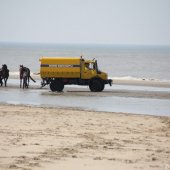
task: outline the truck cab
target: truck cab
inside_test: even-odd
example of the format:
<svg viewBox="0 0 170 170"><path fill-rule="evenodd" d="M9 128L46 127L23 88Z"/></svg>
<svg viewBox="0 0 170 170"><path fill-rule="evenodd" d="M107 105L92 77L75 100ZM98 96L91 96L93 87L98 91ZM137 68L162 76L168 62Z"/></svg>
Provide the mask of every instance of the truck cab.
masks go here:
<svg viewBox="0 0 170 170"><path fill-rule="evenodd" d="M87 79L89 80L88 83L90 90L94 92L99 91L103 91L105 86L105 84L110 84L110 85L112 84L112 80L108 79L108 77L107 73L100 71L98 68L97 60L83 60L82 58L82 68L81 75L82 79Z"/></svg>

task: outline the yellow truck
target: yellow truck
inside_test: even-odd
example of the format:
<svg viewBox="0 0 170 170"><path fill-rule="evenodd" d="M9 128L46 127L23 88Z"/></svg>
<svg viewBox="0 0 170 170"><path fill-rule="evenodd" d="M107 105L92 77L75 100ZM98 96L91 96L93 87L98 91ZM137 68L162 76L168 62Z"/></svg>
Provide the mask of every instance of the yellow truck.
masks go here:
<svg viewBox="0 0 170 170"><path fill-rule="evenodd" d="M107 73L103 72L98 69L97 60L86 60L81 57L77 58L73 58L67 57L64 58L60 57L42 57L40 60L41 63L40 68L40 75L43 81L42 82L42 86L48 85L49 84L51 91L56 91L60 92L64 90L64 85L73 85L71 84L89 86L90 90L93 92L99 92L104 90L105 84L110 84L111 87L112 83L112 79L108 79L108 77Z"/></svg>

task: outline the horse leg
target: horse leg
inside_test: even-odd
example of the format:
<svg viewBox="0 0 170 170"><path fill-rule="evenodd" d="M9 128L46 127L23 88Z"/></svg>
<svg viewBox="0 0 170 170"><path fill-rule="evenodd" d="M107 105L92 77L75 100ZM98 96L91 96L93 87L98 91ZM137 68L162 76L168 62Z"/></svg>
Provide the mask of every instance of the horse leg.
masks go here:
<svg viewBox="0 0 170 170"><path fill-rule="evenodd" d="M29 83L28 78L27 76L25 81L26 85L26 88L28 88Z"/></svg>
<svg viewBox="0 0 170 170"><path fill-rule="evenodd" d="M5 88L7 83L7 78L4 78Z"/></svg>
<svg viewBox="0 0 170 170"><path fill-rule="evenodd" d="M2 78L2 87L4 83L4 81L3 83L4 78Z"/></svg>
<svg viewBox="0 0 170 170"><path fill-rule="evenodd" d="M3 85L2 78L0 76L0 81L1 87Z"/></svg>
<svg viewBox="0 0 170 170"><path fill-rule="evenodd" d="M27 88L27 78L25 76L23 79L23 89L26 88Z"/></svg>
<svg viewBox="0 0 170 170"><path fill-rule="evenodd" d="M23 83L22 81L23 85L23 90L25 87L25 77L23 77Z"/></svg>
<svg viewBox="0 0 170 170"><path fill-rule="evenodd" d="M26 89L27 87L27 78L25 76L24 81L24 85Z"/></svg>
<svg viewBox="0 0 170 170"><path fill-rule="evenodd" d="M5 78L5 87L7 87L7 82L8 78Z"/></svg>
<svg viewBox="0 0 170 170"><path fill-rule="evenodd" d="M29 75L27 78L28 82L28 87L29 85L29 77L30 79Z"/></svg>
<svg viewBox="0 0 170 170"><path fill-rule="evenodd" d="M20 89L22 85L22 78L20 78Z"/></svg>

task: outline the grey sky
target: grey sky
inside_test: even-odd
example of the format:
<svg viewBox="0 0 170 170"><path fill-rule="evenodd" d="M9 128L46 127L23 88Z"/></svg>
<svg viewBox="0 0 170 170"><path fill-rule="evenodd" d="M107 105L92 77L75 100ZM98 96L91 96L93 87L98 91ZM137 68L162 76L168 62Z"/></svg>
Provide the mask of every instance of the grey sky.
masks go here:
<svg viewBox="0 0 170 170"><path fill-rule="evenodd" d="M124 44L138 44L161 45L170 45L170 0L0 0L0 41L25 42L57 43L101 43Z"/></svg>

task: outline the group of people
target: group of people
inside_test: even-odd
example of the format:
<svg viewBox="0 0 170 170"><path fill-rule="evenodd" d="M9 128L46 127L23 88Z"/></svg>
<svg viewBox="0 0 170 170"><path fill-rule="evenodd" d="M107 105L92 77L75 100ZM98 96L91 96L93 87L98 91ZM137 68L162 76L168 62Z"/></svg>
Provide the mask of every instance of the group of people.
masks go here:
<svg viewBox="0 0 170 170"><path fill-rule="evenodd" d="M20 88L28 88L29 84L29 79L30 79L35 82L35 81L30 75L30 69L26 67L25 67L22 65L21 64L19 69L20 83ZM4 83L5 87L7 86L7 81L9 77L9 70L6 64L4 64L3 64L1 69L0 67L0 84L2 87Z"/></svg>

